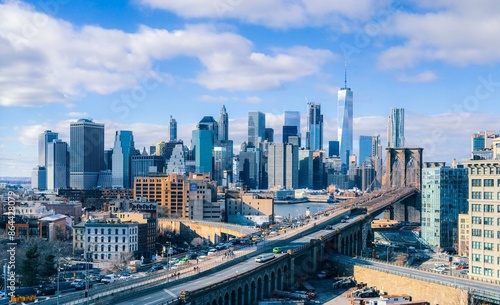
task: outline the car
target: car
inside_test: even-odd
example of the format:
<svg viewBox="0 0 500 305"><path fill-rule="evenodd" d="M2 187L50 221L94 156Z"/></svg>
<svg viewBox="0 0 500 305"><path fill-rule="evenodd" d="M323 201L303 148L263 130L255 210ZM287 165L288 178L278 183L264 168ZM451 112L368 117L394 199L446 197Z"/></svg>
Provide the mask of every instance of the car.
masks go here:
<svg viewBox="0 0 500 305"><path fill-rule="evenodd" d="M55 295L57 289L55 285L54 284L50 284L46 285L42 284L36 288L37 294L37 296L42 296Z"/></svg>
<svg viewBox="0 0 500 305"><path fill-rule="evenodd" d="M325 228L325 230L331 230L334 228L330 225L327 225Z"/></svg>
<svg viewBox="0 0 500 305"><path fill-rule="evenodd" d="M438 272L438 273L442 273L446 272L446 268L444 267L434 267L436 268L432 268L431 271Z"/></svg>
<svg viewBox="0 0 500 305"><path fill-rule="evenodd" d="M274 247L272 251L274 253L283 253L283 249L279 247Z"/></svg>
<svg viewBox="0 0 500 305"><path fill-rule="evenodd" d="M125 271L121 271L119 275L118 276L121 280L125 280L132 279L133 277L129 272Z"/></svg>
<svg viewBox="0 0 500 305"><path fill-rule="evenodd" d="M81 279L76 279L72 282L71 282L70 286L72 287L76 287L74 286L78 285L78 283L84 281Z"/></svg>
<svg viewBox="0 0 500 305"><path fill-rule="evenodd" d="M217 253L217 250L215 249L210 249L207 254L208 256L213 255Z"/></svg>
<svg viewBox="0 0 500 305"><path fill-rule="evenodd" d="M145 272L150 273L163 269L163 266L161 265L154 265L150 267L150 268Z"/></svg>
<svg viewBox="0 0 500 305"><path fill-rule="evenodd" d="M88 288L92 288L93 284L92 281L82 281L78 282L74 287L76 290L83 290L87 288L88 287ZM86 286L87 284L88 286Z"/></svg>
<svg viewBox="0 0 500 305"><path fill-rule="evenodd" d="M107 274L109 275L105 275L101 280L101 283L108 284L114 283L116 279L114 274Z"/></svg>

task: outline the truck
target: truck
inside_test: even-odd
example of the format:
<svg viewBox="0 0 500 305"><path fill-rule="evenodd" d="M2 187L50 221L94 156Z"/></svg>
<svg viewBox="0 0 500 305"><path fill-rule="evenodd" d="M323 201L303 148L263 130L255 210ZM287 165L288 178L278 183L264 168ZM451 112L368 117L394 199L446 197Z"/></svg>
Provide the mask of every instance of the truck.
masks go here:
<svg viewBox="0 0 500 305"><path fill-rule="evenodd" d="M101 279L101 283L108 284L114 283L116 279L114 274L107 274L109 275L105 275L104 278Z"/></svg>
<svg viewBox="0 0 500 305"><path fill-rule="evenodd" d="M303 292L299 291L295 292L291 292L278 290L275 290L274 293L275 296L289 298L293 299L306 300L313 300L316 296L315 292L314 295L307 292Z"/></svg>

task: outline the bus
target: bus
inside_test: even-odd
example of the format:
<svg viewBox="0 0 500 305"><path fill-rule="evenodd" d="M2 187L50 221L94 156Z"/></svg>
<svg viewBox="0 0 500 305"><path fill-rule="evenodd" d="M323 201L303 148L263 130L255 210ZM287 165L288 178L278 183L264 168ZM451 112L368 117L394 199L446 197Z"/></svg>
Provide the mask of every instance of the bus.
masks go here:
<svg viewBox="0 0 500 305"><path fill-rule="evenodd" d="M263 254L256 257L255 260L255 261L260 263L261 262L265 262L274 258L275 256L275 254L273 253L266 253L268 254Z"/></svg>

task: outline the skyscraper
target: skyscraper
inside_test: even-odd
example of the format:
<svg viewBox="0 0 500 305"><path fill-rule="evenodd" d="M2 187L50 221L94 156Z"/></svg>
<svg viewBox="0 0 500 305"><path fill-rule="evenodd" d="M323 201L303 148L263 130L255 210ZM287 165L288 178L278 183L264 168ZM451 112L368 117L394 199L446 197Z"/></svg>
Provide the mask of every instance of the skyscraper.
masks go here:
<svg viewBox="0 0 500 305"><path fill-rule="evenodd" d="M405 146L404 128L404 108L391 108L391 112L388 119L387 136L387 142L388 140L387 147L390 148L396 148Z"/></svg>
<svg viewBox="0 0 500 305"><path fill-rule="evenodd" d="M98 186L97 184L99 173L104 167L104 124L95 123L89 119L81 119L76 122L70 123L70 187L77 189L90 189Z"/></svg>
<svg viewBox="0 0 500 305"><path fill-rule="evenodd" d="M462 166L453 168L445 166L444 162L426 162L425 166L422 170L422 203L421 230L422 238L426 240L430 245L437 247L453 247L458 241L458 236L457 232L458 224L458 214L465 213L468 211L468 190L469 182L467 169Z"/></svg>
<svg viewBox="0 0 500 305"><path fill-rule="evenodd" d="M52 142L53 140L58 139L58 133L52 132L51 130L47 130L40 134L39 133L38 146L39 144L38 151L38 165L41 166L46 167L47 159L47 148L48 144Z"/></svg>
<svg viewBox="0 0 500 305"><path fill-rule="evenodd" d="M219 125L217 121L211 116L204 116L200 121L196 127L200 130L208 130L212 131L213 138L212 140L213 144L218 140L219 136Z"/></svg>
<svg viewBox="0 0 500 305"><path fill-rule="evenodd" d="M279 187L287 189L294 189L298 187L298 147L292 144L274 143L270 143L268 150L268 188Z"/></svg>
<svg viewBox="0 0 500 305"><path fill-rule="evenodd" d="M345 79L345 86L338 91L338 100L337 121L338 139L340 148L339 151L342 164L349 166L349 155L352 154L353 144L353 93L350 88L347 87L346 76Z"/></svg>
<svg viewBox="0 0 500 305"><path fill-rule="evenodd" d="M283 139L283 143L290 143L290 139L288 138L293 137L297 137L298 141L298 146L300 146L300 140L301 136L300 131L300 112L296 111L285 111L284 114L284 122L282 134ZM292 142L296 140L295 138L292 141Z"/></svg>
<svg viewBox="0 0 500 305"><path fill-rule="evenodd" d="M328 157L337 156L339 156L339 142L337 141L329 141L329 144Z"/></svg>
<svg viewBox="0 0 500 305"><path fill-rule="evenodd" d="M170 142L178 140L177 139L177 123L175 119L171 116L170 115L169 126L169 140Z"/></svg>
<svg viewBox="0 0 500 305"><path fill-rule="evenodd" d="M308 103L308 115L307 124L306 145L306 149L314 151L322 149L323 135L323 116L321 113L321 105L314 103Z"/></svg>
<svg viewBox="0 0 500 305"><path fill-rule="evenodd" d="M218 132L219 130L218 140L223 141L227 141L228 139L228 114L227 114L225 106L223 105L222 109L220 111L218 123Z"/></svg>
<svg viewBox="0 0 500 305"><path fill-rule="evenodd" d="M247 145L250 146L256 147L259 143L265 139L265 114L257 111L253 111L248 113L248 138Z"/></svg>
<svg viewBox="0 0 500 305"><path fill-rule="evenodd" d="M68 147L67 143L57 139L49 143L47 148L47 189L50 190L64 189L69 187L69 154Z"/></svg>
<svg viewBox="0 0 500 305"><path fill-rule="evenodd" d="M132 131L120 130L122 131L116 131L115 135L115 139L113 151L112 162L112 186L119 188L132 188L131 171L131 158L135 153L135 149L133 136Z"/></svg>
<svg viewBox="0 0 500 305"><path fill-rule="evenodd" d="M373 137L371 136L367 136L361 135L359 139L359 161L358 159L359 164L357 165L361 166L367 159L371 159L373 156L372 152L373 142Z"/></svg>
<svg viewBox="0 0 500 305"><path fill-rule="evenodd" d="M192 130L192 136L193 146L195 153L195 165L196 163L195 171L198 173L209 173L212 177L212 168L213 166L212 161L212 157L214 145L213 137L214 137L212 130L204 129Z"/></svg>

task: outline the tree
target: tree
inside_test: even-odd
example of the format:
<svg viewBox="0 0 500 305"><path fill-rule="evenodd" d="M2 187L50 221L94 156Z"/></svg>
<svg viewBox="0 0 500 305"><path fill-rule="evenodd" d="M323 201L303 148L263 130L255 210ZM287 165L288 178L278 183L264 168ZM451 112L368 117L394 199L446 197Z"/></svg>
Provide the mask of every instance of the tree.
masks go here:
<svg viewBox="0 0 500 305"><path fill-rule="evenodd" d="M199 237L194 238L191 242L191 245L195 247L202 246L204 243L203 239Z"/></svg>
<svg viewBox="0 0 500 305"><path fill-rule="evenodd" d="M57 269L56 265L55 256L51 254L47 254L49 255L46 255L44 260L41 266L40 267L39 275L40 279L44 281L48 281L51 277L57 275Z"/></svg>
<svg viewBox="0 0 500 305"><path fill-rule="evenodd" d="M107 264L104 269L111 272L116 273L123 270L126 270L129 264L130 260L134 259L133 258L133 254L129 252L125 253L121 253L113 258L107 262Z"/></svg>
<svg viewBox="0 0 500 305"><path fill-rule="evenodd" d="M22 277L22 282L23 286L37 286L39 283L39 279L35 276L39 274L38 270L39 270L40 255L38 247L38 244L35 243L26 250L25 258L22 263L21 273Z"/></svg>

